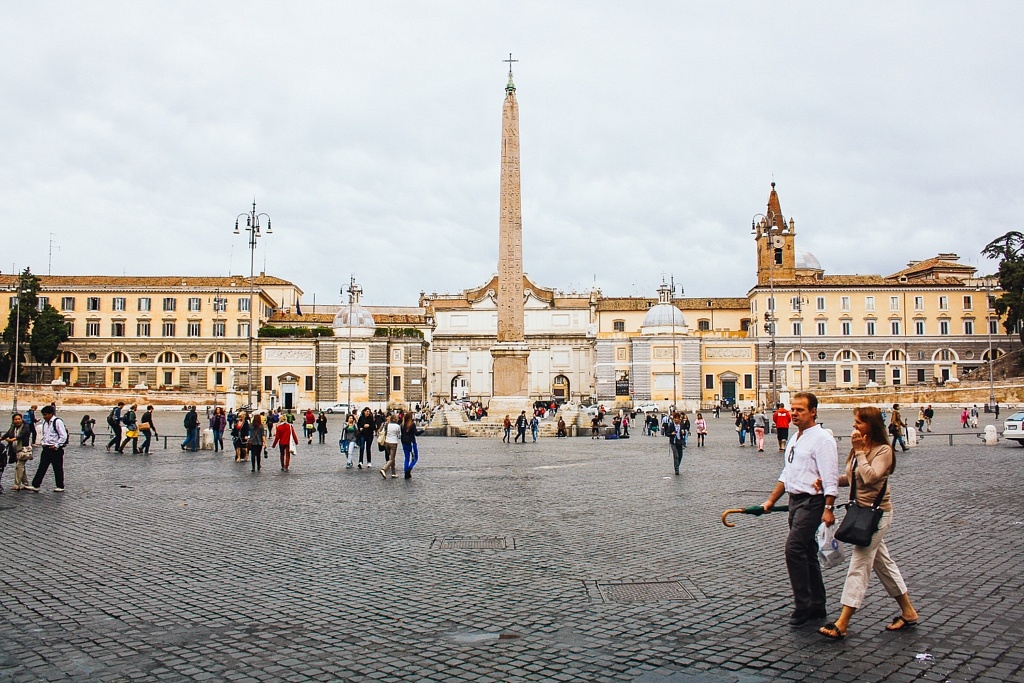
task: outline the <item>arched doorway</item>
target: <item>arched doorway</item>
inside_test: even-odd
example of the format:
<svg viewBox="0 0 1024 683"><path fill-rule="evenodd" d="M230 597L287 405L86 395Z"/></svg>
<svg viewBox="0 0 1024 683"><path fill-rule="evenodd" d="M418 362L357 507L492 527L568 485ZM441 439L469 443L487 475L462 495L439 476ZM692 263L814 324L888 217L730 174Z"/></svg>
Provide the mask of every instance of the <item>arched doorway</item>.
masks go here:
<svg viewBox="0 0 1024 683"><path fill-rule="evenodd" d="M463 400L469 397L469 382L468 377L461 375L457 375L452 378L451 385L451 399L454 401Z"/></svg>
<svg viewBox="0 0 1024 683"><path fill-rule="evenodd" d="M570 383L568 377L560 374L555 377L552 383L552 396L559 405L569 399L570 393Z"/></svg>

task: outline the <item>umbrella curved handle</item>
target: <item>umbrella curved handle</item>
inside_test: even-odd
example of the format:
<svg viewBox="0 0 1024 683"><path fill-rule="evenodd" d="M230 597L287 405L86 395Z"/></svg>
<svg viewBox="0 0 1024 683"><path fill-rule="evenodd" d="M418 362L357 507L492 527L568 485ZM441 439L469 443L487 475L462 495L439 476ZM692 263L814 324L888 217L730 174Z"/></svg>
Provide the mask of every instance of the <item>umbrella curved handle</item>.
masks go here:
<svg viewBox="0 0 1024 683"><path fill-rule="evenodd" d="M746 511L741 508L737 509L733 509L725 510L722 514L721 520L724 526L729 527L736 527L735 523L727 522L727 516L734 513L743 513Z"/></svg>

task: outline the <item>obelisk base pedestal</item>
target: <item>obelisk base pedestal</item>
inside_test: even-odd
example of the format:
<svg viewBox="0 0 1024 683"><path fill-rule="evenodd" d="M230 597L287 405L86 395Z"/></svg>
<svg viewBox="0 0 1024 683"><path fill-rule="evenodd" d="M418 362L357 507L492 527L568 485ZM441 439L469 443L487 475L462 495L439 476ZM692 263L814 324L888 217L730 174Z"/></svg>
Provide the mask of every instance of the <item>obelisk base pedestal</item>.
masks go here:
<svg viewBox="0 0 1024 683"><path fill-rule="evenodd" d="M490 415L518 412L526 409L530 415L530 406L528 382L528 361L530 350L527 344L520 342L503 342L491 348L493 363L492 397L487 408Z"/></svg>

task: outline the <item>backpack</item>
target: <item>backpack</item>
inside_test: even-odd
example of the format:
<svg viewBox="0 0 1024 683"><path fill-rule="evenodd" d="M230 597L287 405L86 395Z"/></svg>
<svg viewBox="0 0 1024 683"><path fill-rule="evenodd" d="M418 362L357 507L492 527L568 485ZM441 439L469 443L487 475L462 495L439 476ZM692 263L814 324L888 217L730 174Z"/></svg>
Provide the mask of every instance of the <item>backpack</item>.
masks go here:
<svg viewBox="0 0 1024 683"><path fill-rule="evenodd" d="M129 409L129 411L122 415L121 418L121 422L126 425L130 424L130 420L131 412Z"/></svg>
<svg viewBox="0 0 1024 683"><path fill-rule="evenodd" d="M69 444L70 434L63 420L58 417L54 417L54 424L55 430L58 423L65 432L64 439L58 444L57 448L63 448Z"/></svg>
<svg viewBox="0 0 1024 683"><path fill-rule="evenodd" d="M107 417L107 421L108 425L113 426L117 423L117 419L116 415L117 409L115 406L110 412Z"/></svg>

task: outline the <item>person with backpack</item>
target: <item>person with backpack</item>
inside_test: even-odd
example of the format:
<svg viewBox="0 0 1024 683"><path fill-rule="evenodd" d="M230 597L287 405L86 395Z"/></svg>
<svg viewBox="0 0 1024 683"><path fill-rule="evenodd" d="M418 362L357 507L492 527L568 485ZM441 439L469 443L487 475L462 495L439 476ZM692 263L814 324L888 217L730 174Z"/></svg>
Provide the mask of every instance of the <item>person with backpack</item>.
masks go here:
<svg viewBox="0 0 1024 683"><path fill-rule="evenodd" d="M122 416L121 420L125 428L124 439L117 449L117 452L123 454L126 446L130 440L133 446L133 454L138 454L138 437L139 433L136 413L137 405L133 404Z"/></svg>
<svg viewBox="0 0 1024 683"><path fill-rule="evenodd" d="M81 433L80 446L84 446L91 439L91 445L94 446L96 435L93 426L95 424L95 420L90 417L87 413L82 419L80 423Z"/></svg>
<svg viewBox="0 0 1024 683"><path fill-rule="evenodd" d="M538 438L539 432L540 423L538 418L535 414L530 422L530 426L532 437L533 442L536 443Z"/></svg>
<svg viewBox="0 0 1024 683"><path fill-rule="evenodd" d="M30 428L32 445L35 445L37 440L37 434L36 425L37 421L35 412L37 409L37 405L32 404L24 416L24 423Z"/></svg>
<svg viewBox="0 0 1024 683"><path fill-rule="evenodd" d="M112 436L105 449L109 452L112 447L117 448L121 441L122 432L121 427L121 413L124 406L124 402L119 401L115 407L110 412L107 417L106 421L111 430Z"/></svg>
<svg viewBox="0 0 1024 683"><path fill-rule="evenodd" d="M24 487L28 490L38 492L47 471L52 465L55 481L54 492L64 492L65 488L63 455L65 446L68 442L68 433L65 423L59 418L55 417L55 411L52 405L47 405L41 410L43 418L40 441L42 452L39 466L30 485Z"/></svg>

